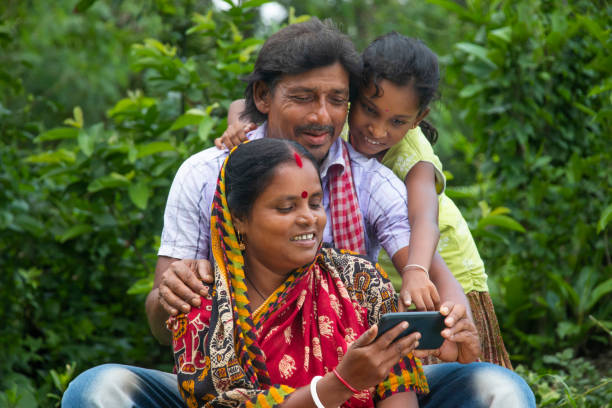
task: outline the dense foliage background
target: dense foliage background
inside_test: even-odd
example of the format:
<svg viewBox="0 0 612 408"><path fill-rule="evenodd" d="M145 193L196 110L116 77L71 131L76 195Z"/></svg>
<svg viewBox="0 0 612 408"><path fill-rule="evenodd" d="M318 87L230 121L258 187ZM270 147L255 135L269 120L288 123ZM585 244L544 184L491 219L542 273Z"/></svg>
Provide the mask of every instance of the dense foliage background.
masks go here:
<svg viewBox="0 0 612 408"><path fill-rule="evenodd" d="M507 346L519 371L533 387L540 406L606 406L612 391L612 268L610 231L612 214L612 72L611 33L612 7L607 1L443 0L383 2L374 0L297 2L161 0L134 2L115 0L4 1L0 6L0 220L0 406L55 406L71 378L91 366L111 361L170 370L170 353L149 335L142 303L151 283L166 197L175 171L186 157L204 148L224 129L227 105L245 89L239 78L251 70L254 57L266 36L283 25L314 15L333 18L361 49L378 35L393 29L420 38L440 55L444 70L443 99L433 105L433 119L442 134L436 148L450 174L449 191L470 222L489 273L489 283ZM285 10L285 16L270 20L271 10Z"/></svg>

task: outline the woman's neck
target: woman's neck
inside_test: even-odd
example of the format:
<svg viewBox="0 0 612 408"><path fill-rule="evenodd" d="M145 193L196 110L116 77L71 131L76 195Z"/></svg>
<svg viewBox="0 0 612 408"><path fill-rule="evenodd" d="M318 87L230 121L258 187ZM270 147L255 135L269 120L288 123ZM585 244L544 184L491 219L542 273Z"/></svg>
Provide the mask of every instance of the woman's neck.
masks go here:
<svg viewBox="0 0 612 408"><path fill-rule="evenodd" d="M283 274L271 270L256 259L254 259L245 254L245 273L247 289L247 296L251 305L251 310L255 311L277 288L283 284L290 272Z"/></svg>

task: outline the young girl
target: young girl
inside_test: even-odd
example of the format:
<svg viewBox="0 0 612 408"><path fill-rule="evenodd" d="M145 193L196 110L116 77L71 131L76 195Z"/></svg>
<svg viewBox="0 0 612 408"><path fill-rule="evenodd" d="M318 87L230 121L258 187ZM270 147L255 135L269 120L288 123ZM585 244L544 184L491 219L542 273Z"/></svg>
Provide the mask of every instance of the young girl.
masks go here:
<svg viewBox="0 0 612 408"><path fill-rule="evenodd" d="M509 368L511 364L500 333L498 323L488 290L484 266L465 220L451 199L444 194L445 182L442 165L431 146L437 140L437 131L424 120L430 110L429 103L436 97L440 77L436 55L420 41L392 32L373 41L362 54L364 68L361 87L356 98L351 104L348 122L348 140L357 151L369 157L375 158L391 169L406 183L411 231L408 263L402 272L402 297L409 300L422 290L423 273L427 274L436 248L466 293L482 343L482 359ZM218 147L235 145L245 138L245 132L253 128L252 124L239 123L237 119L241 105L239 101L234 103L228 116L229 128L215 143Z"/></svg>

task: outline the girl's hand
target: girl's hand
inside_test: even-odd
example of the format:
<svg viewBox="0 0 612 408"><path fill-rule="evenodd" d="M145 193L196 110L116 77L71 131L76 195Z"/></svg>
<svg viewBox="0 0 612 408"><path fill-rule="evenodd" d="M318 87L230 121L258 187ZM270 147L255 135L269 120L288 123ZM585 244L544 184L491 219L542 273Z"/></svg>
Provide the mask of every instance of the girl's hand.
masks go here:
<svg viewBox="0 0 612 408"><path fill-rule="evenodd" d="M446 316L445 321L447 328L441 331L442 336L446 339L444 343L451 342L457 346L457 354L456 361L463 363L468 363L476 361L480 357L481 351L481 345L477 329L468 314L464 305L445 302L439 311Z"/></svg>
<svg viewBox="0 0 612 408"><path fill-rule="evenodd" d="M398 363L400 359L412 352L418 345L418 341L421 337L420 333L413 333L395 341L394 340L400 333L408 327L408 322L402 322L375 340L378 330L378 326L373 326L359 337L349 348L337 368L338 373L353 387L360 390L368 389L374 387L388 377L393 366Z"/></svg>
<svg viewBox="0 0 612 408"><path fill-rule="evenodd" d="M420 269L413 268L405 270L402 274L402 287L400 293L399 311L405 311L413 302L417 310L422 311L433 311L438 310L440 299L437 289L426 273Z"/></svg>
<svg viewBox="0 0 612 408"><path fill-rule="evenodd" d="M240 122L236 122L228 126L228 127L225 131L221 137L215 139L214 143L217 148L221 150L226 149L230 149L240 144L248 139L246 135L249 132L257 128L257 126L255 123L251 123L245 124Z"/></svg>
<svg viewBox="0 0 612 408"><path fill-rule="evenodd" d="M446 317L444 321L446 328L442 330L441 335L446 339L440 348L436 350L423 350L415 351L416 357L423 357L427 355L433 355L444 361L467 363L474 362L480 357L481 351L480 340L475 325L468 315L465 306L451 302L445 302L439 310Z"/></svg>

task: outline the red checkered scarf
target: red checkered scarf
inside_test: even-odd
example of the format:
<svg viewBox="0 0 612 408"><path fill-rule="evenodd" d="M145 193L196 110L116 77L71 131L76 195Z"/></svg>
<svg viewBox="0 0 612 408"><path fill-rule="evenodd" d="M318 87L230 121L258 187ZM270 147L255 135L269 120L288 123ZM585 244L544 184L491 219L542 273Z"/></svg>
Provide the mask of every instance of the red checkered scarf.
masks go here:
<svg viewBox="0 0 612 408"><path fill-rule="evenodd" d="M347 249L360 254L366 254L364 225L362 221L363 219L358 202L351 170L351 164L346 142L342 140L342 155L345 162L344 172L341 165L335 165L330 168L330 205L333 237L335 246L340 249Z"/></svg>

